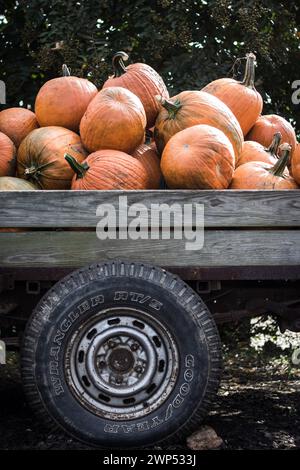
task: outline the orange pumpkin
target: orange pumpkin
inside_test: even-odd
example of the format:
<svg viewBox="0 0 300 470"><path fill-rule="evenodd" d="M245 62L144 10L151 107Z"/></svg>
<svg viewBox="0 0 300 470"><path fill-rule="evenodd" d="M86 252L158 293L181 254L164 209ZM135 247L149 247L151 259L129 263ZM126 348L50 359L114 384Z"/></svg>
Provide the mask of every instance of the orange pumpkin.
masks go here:
<svg viewBox="0 0 300 470"><path fill-rule="evenodd" d="M147 189L159 189L162 176L160 168L160 161L156 151L155 150L152 145L142 144L134 151L133 156L139 160L142 164L147 172L148 178Z"/></svg>
<svg viewBox="0 0 300 470"><path fill-rule="evenodd" d="M202 89L202 90L215 96L225 103L231 110L239 122L244 135L248 133L255 123L262 111L263 105L263 101L261 96L257 91L254 84L255 74L255 62L256 58L254 54L247 54L247 59L245 73L243 81L240 82L230 78L224 78L218 79L210 83Z"/></svg>
<svg viewBox="0 0 300 470"><path fill-rule="evenodd" d="M84 146L91 152L103 149L112 149L122 151L126 153L132 153L144 140L146 121L146 117L144 109L140 99L127 89L119 87L112 87L101 90L91 102L88 107L80 123L80 133Z"/></svg>
<svg viewBox="0 0 300 470"><path fill-rule="evenodd" d="M90 102L96 95L98 91L95 85L86 79L70 76L70 73L66 65L63 65L63 76L48 81L42 86L37 95L35 103L35 112L40 126L60 126L71 130L77 132L79 128L80 121Z"/></svg>
<svg viewBox="0 0 300 470"><path fill-rule="evenodd" d="M287 143L291 145L293 154L297 142L295 132L291 124L284 119L280 116L276 115L264 115L259 117L247 136L245 140L252 140L258 142L265 147L267 147L271 144L273 137L276 132L280 132L282 136L282 141Z"/></svg>
<svg viewBox="0 0 300 470"><path fill-rule="evenodd" d="M78 159L78 161L82 161L86 158L87 153L83 147L79 136L75 133L67 129L56 126L52 126L37 129L30 133L24 140L19 148L17 158L17 168L18 176L36 184L41 189L69 189L74 174L64 158L64 154L67 152Z"/></svg>
<svg viewBox="0 0 300 470"><path fill-rule="evenodd" d="M298 186L296 182L290 175L287 169L290 157L291 147L289 144L282 144L281 147L282 156L277 161L274 165L268 163L255 161L249 162L242 165L237 168L234 173L230 189L259 190L270 190L293 189L298 189Z"/></svg>
<svg viewBox="0 0 300 470"><path fill-rule="evenodd" d="M13 142L16 147L18 147L23 139L33 130L39 127L35 114L31 111L27 109L23 108L19 108L15 107L6 109L0 112L0 131L7 135Z"/></svg>
<svg viewBox="0 0 300 470"><path fill-rule="evenodd" d="M297 145L294 152L292 156L291 162L291 166L292 174L297 183L300 185L300 143L297 143Z"/></svg>
<svg viewBox="0 0 300 470"><path fill-rule="evenodd" d="M204 124L212 126L222 131L229 139L233 146L236 158L238 159L242 149L243 135L241 128L237 120L229 108L217 98L209 94L202 91L184 91L168 100L161 99L161 110L156 121L154 134L157 147L159 154L161 154L166 144L173 135L182 130L189 127L200 124Z"/></svg>
<svg viewBox="0 0 300 470"><path fill-rule="evenodd" d="M114 86L122 87L129 90L139 97L145 109L147 120L147 127L149 128L153 126L159 111L159 104L155 98L156 95L160 95L164 98L168 98L169 96L167 89L160 75L151 67L143 63L136 63L125 67L124 62L128 60L128 56L125 52L121 51L115 54L113 58L113 67L114 75L111 77L104 83L103 88Z"/></svg>
<svg viewBox="0 0 300 470"><path fill-rule="evenodd" d="M218 129L207 125L197 125L188 128L177 133L169 140L163 152L161 162L161 169L164 177L169 188L176 189L226 189L229 185L233 176L235 160L233 146L225 134Z"/></svg>
<svg viewBox="0 0 300 470"><path fill-rule="evenodd" d="M16 150L15 146L9 137L1 132L0 133L0 177L7 176L14 176L16 171Z"/></svg>
<svg viewBox="0 0 300 470"><path fill-rule="evenodd" d="M122 152L113 150L102 150L90 154L81 164L72 156L66 153L65 158L75 174L72 181L72 190L130 190L147 189L148 175L143 165L134 157Z"/></svg>
<svg viewBox="0 0 300 470"><path fill-rule="evenodd" d="M244 141L242 151L240 157L237 162L236 167L251 161L259 161L272 164L274 165L278 158L278 150L281 140L281 136L280 132L274 134L273 140L271 144L268 148L264 148L262 145L257 142L253 141Z"/></svg>

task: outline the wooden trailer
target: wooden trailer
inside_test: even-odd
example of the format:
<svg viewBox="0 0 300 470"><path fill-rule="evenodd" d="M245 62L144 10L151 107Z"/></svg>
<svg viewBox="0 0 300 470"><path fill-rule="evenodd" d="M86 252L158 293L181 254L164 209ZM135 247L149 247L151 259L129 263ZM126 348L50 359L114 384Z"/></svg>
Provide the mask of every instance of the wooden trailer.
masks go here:
<svg viewBox="0 0 300 470"><path fill-rule="evenodd" d="M205 415L215 397L221 373L221 348L216 324L248 317L269 314L276 316L282 330L300 331L300 191L166 191L46 191L0 192L0 322L2 347L21 347L23 381L28 400L47 425L60 427L78 439L100 446L134 447L164 441L172 442L191 432ZM99 221L99 205L107 204L115 208L118 217L120 196L126 199L128 206L138 204L150 211L152 206L165 204L178 213L185 204L202 205L204 209L204 244L200 250L187 250L184 238L174 238L174 220L169 236L165 236L163 226L156 240L144 233L144 237L100 240L96 235L96 227ZM195 221L188 222L192 230ZM13 227L15 231L3 230Z"/></svg>

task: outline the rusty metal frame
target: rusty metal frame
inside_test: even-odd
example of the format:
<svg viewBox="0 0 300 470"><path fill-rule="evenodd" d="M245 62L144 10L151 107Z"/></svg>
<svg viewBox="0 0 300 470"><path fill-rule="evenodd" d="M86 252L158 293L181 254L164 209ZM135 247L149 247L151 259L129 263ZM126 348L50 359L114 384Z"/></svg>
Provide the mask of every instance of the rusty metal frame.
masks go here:
<svg viewBox="0 0 300 470"><path fill-rule="evenodd" d="M300 265L292 266L253 266L219 267L173 267L163 266L165 269L178 275L184 280L198 280L202 281L217 280L221 281L230 280L300 280ZM0 276L17 281L44 281L42 280L57 281L76 269L72 268L64 267L52 268L48 267L28 268L24 267L20 268L0 268Z"/></svg>

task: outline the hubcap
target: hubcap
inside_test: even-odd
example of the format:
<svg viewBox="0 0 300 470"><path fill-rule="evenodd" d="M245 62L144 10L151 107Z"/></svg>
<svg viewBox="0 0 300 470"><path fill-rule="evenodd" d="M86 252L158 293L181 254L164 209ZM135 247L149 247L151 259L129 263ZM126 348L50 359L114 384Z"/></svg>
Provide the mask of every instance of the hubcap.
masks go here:
<svg viewBox="0 0 300 470"><path fill-rule="evenodd" d="M118 372L123 373L129 372L132 368L135 362L133 354L125 348L120 347L111 353L108 359L108 363L110 368L114 371Z"/></svg>
<svg viewBox="0 0 300 470"><path fill-rule="evenodd" d="M98 313L90 320L84 323L71 338L67 347L65 359L65 371L69 387L80 403L94 413L114 420L131 419L146 415L160 406L170 394L176 382L178 370L178 352L176 344L167 328L147 313L133 309L110 309Z"/></svg>

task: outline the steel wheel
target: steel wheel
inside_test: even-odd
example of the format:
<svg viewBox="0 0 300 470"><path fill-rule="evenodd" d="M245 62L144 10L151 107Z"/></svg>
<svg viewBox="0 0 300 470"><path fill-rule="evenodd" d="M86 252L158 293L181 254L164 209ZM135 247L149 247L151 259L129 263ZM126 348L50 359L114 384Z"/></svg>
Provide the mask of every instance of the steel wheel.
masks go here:
<svg viewBox="0 0 300 470"><path fill-rule="evenodd" d="M88 266L73 273L60 281L43 297L33 313L25 332L22 353L22 374L24 386L29 401L36 412L50 427L60 427L72 436L90 444L107 448L129 448L148 445L164 441L175 443L180 441L198 427L216 394L220 375L221 350L217 329L207 308L197 294L179 278L159 268L137 263L112 262Z"/></svg>
<svg viewBox="0 0 300 470"><path fill-rule="evenodd" d="M143 311L134 309L119 309L115 308L100 312L93 319L82 324L78 331L73 335L66 349L65 371L68 383L72 392L82 404L94 413L107 418L116 420L133 419L146 415L158 408L168 397L176 382L178 370L178 352L175 342L167 328L160 322L152 318Z"/></svg>

